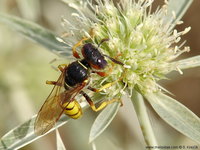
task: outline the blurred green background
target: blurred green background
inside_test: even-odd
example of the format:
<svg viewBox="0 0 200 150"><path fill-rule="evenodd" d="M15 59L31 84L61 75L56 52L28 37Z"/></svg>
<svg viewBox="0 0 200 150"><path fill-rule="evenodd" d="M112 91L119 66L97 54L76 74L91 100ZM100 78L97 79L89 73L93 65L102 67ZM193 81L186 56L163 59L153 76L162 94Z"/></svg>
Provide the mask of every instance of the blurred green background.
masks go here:
<svg viewBox="0 0 200 150"><path fill-rule="evenodd" d="M11 129L27 120L37 113L39 109L50 92L52 87L45 84L45 80L56 80L60 74L51 67L57 65L49 63L55 59L60 59L54 54L53 54L38 44L28 40L0 22L0 123L0 138ZM115 150L137 150L144 149L144 142L132 104L129 100L125 99L124 104L111 124L106 131L95 142L97 149L106 150L114 149ZM53 31L59 35L64 31L60 24L61 22L61 16L70 16L70 11L65 4L58 0L0 0L0 12L15 15L35 22ZM199 107L200 101L200 68L185 70L183 76L176 73L170 75L171 81L163 82L164 86L175 95L174 98L178 100L200 117L200 111ZM68 123L59 129L64 143L67 150L87 150L92 149L88 142L90 128L97 114L91 111L87 111L81 119L77 120L72 120ZM195 0L183 18L184 24L177 26L177 30L181 31L186 27L191 26L192 30L182 38L187 41L186 45L191 46L191 52L183 54L182 58L198 55L200 54L200 8L200 1ZM158 140L159 145L196 145L195 143L170 127L154 113L147 103L151 120ZM52 150L56 149L55 143L55 134L54 132L30 144L22 149L25 150L45 149ZM164 3L157 0L154 4L154 8Z"/></svg>

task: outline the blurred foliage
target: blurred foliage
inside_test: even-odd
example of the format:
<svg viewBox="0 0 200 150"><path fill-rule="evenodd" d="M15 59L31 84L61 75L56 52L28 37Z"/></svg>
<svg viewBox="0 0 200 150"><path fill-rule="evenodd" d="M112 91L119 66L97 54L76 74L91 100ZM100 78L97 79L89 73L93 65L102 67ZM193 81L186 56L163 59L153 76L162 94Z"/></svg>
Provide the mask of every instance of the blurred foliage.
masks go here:
<svg viewBox="0 0 200 150"><path fill-rule="evenodd" d="M42 47L25 39L20 35L0 23L0 107L0 130L0 136L2 136L8 131L19 124L25 121L35 114L43 103L46 97L49 93L52 87L45 85L45 80L56 80L59 74L50 66L52 66L49 62L58 57ZM123 149L127 150L138 149L143 149L144 142L141 133L140 128L135 115L132 104L128 101L124 101L124 106L121 108L116 117L106 131L95 142L96 146L104 150L108 150L113 149L117 150ZM64 4L55 0L28 0L0 0L0 12L4 12L22 17L27 18L55 31L59 34L62 34L63 29L61 28L60 19L62 15L68 15L68 10L66 10ZM89 132L95 117L98 114L91 111L84 113L84 117L76 121L71 121L66 125L60 128L62 138L67 150L91 149L91 145L88 145ZM200 89L199 70L190 69L182 78L166 85L182 102L197 114L200 114L199 107L199 101L200 97L199 90ZM160 137L159 141L161 145L195 145L195 143L187 138L186 138L163 122L149 110L152 122L157 136ZM200 54L200 45L198 40L200 36L199 26L200 22L198 18L200 11L197 6L200 5L200 1L194 1L194 2L184 18L182 19L186 21L185 25L177 26L179 30L190 25L192 26L192 31L185 36L192 50L191 55ZM51 133L40 140L33 143L23 148L23 150L40 149L47 149L52 150L56 148L55 141L55 134ZM195 90L190 90L192 86Z"/></svg>

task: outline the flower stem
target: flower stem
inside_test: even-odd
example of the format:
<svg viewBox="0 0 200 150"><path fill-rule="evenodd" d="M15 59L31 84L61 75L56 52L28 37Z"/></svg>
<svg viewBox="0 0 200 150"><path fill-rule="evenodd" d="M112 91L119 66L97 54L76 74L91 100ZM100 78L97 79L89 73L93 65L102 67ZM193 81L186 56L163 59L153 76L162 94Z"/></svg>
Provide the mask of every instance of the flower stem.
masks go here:
<svg viewBox="0 0 200 150"><path fill-rule="evenodd" d="M144 100L141 94L134 90L133 93L133 94L131 98L134 105L135 111L136 111L140 126L145 140L146 145L149 146L156 146L158 145L152 128L151 123L149 119L144 101Z"/></svg>

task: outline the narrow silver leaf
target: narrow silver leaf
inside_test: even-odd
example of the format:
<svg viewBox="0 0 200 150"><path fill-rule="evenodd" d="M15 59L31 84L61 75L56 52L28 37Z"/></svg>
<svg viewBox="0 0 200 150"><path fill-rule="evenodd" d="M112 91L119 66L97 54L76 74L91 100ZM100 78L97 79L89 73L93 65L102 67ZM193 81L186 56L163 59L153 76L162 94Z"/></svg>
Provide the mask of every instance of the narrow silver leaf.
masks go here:
<svg viewBox="0 0 200 150"><path fill-rule="evenodd" d="M107 106L98 116L94 122L91 128L90 132L89 141L90 143L94 141L108 126L114 118L117 113L118 110L120 106L120 103L118 102L114 102L116 103L113 103Z"/></svg>
<svg viewBox="0 0 200 150"><path fill-rule="evenodd" d="M5 135L1 138L0 147L1 150L13 149L17 149L21 148L30 143L42 137L63 125L69 120L69 118L65 116L62 116L60 120L57 123L54 128L53 128L49 131L43 135L39 136L35 135L34 132L34 124L36 116L36 115L29 120L21 125L17 127L12 130L11 130Z"/></svg>
<svg viewBox="0 0 200 150"><path fill-rule="evenodd" d="M191 68L198 67L200 66L200 55L196 56L185 59L180 60L173 63L173 65L177 65L178 68L183 69L187 69Z"/></svg>
<svg viewBox="0 0 200 150"><path fill-rule="evenodd" d="M34 115L31 119L27 121L15 128L11 130L0 139L0 150L17 149L21 148L34 141L42 137L60 127L66 123L71 119L65 115L62 115L61 117L53 128L46 133L40 136L35 135L34 132L34 125L36 117L36 115ZM91 98L98 100L95 102L98 102L105 97L103 96L105 95L96 94ZM83 102L81 103L80 103L83 110L85 110L89 107L88 106L87 102Z"/></svg>
<svg viewBox="0 0 200 150"><path fill-rule="evenodd" d="M57 54L63 55L66 56L71 56L71 47L65 43L63 43L61 38L57 36L49 30L42 27L37 24L34 23L27 20L22 19L17 17L4 14L0 13L0 22L2 22L6 24L26 37L38 43L47 48L53 52Z"/></svg>
<svg viewBox="0 0 200 150"><path fill-rule="evenodd" d="M198 116L197 116L190 110L180 103L174 99L160 92L156 92L158 93L150 93L145 95L145 96L154 109L163 120L164 120L174 128L185 135L197 142L200 143L200 120Z"/></svg>
<svg viewBox="0 0 200 150"><path fill-rule="evenodd" d="M169 22L169 21L175 23L181 19L184 15L189 7L193 1L194 0L169 0L168 5L168 15L166 17L166 21ZM172 15L173 11L175 14L175 18L173 18L173 13Z"/></svg>
<svg viewBox="0 0 200 150"><path fill-rule="evenodd" d="M59 133L58 129L56 129L56 140L57 150L66 150L65 146L63 142Z"/></svg>

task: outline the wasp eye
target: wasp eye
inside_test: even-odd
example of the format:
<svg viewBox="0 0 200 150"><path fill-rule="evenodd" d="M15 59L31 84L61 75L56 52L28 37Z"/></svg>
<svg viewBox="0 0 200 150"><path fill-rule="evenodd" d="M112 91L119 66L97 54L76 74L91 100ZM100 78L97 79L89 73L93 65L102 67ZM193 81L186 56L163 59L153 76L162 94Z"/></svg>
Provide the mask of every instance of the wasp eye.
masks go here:
<svg viewBox="0 0 200 150"><path fill-rule="evenodd" d="M99 58L97 61L98 64L101 64L102 62L101 58L100 60Z"/></svg>
<svg viewBox="0 0 200 150"><path fill-rule="evenodd" d="M105 59L101 58L100 58L98 59L97 60L97 64L99 68L104 69L107 64L107 61Z"/></svg>

